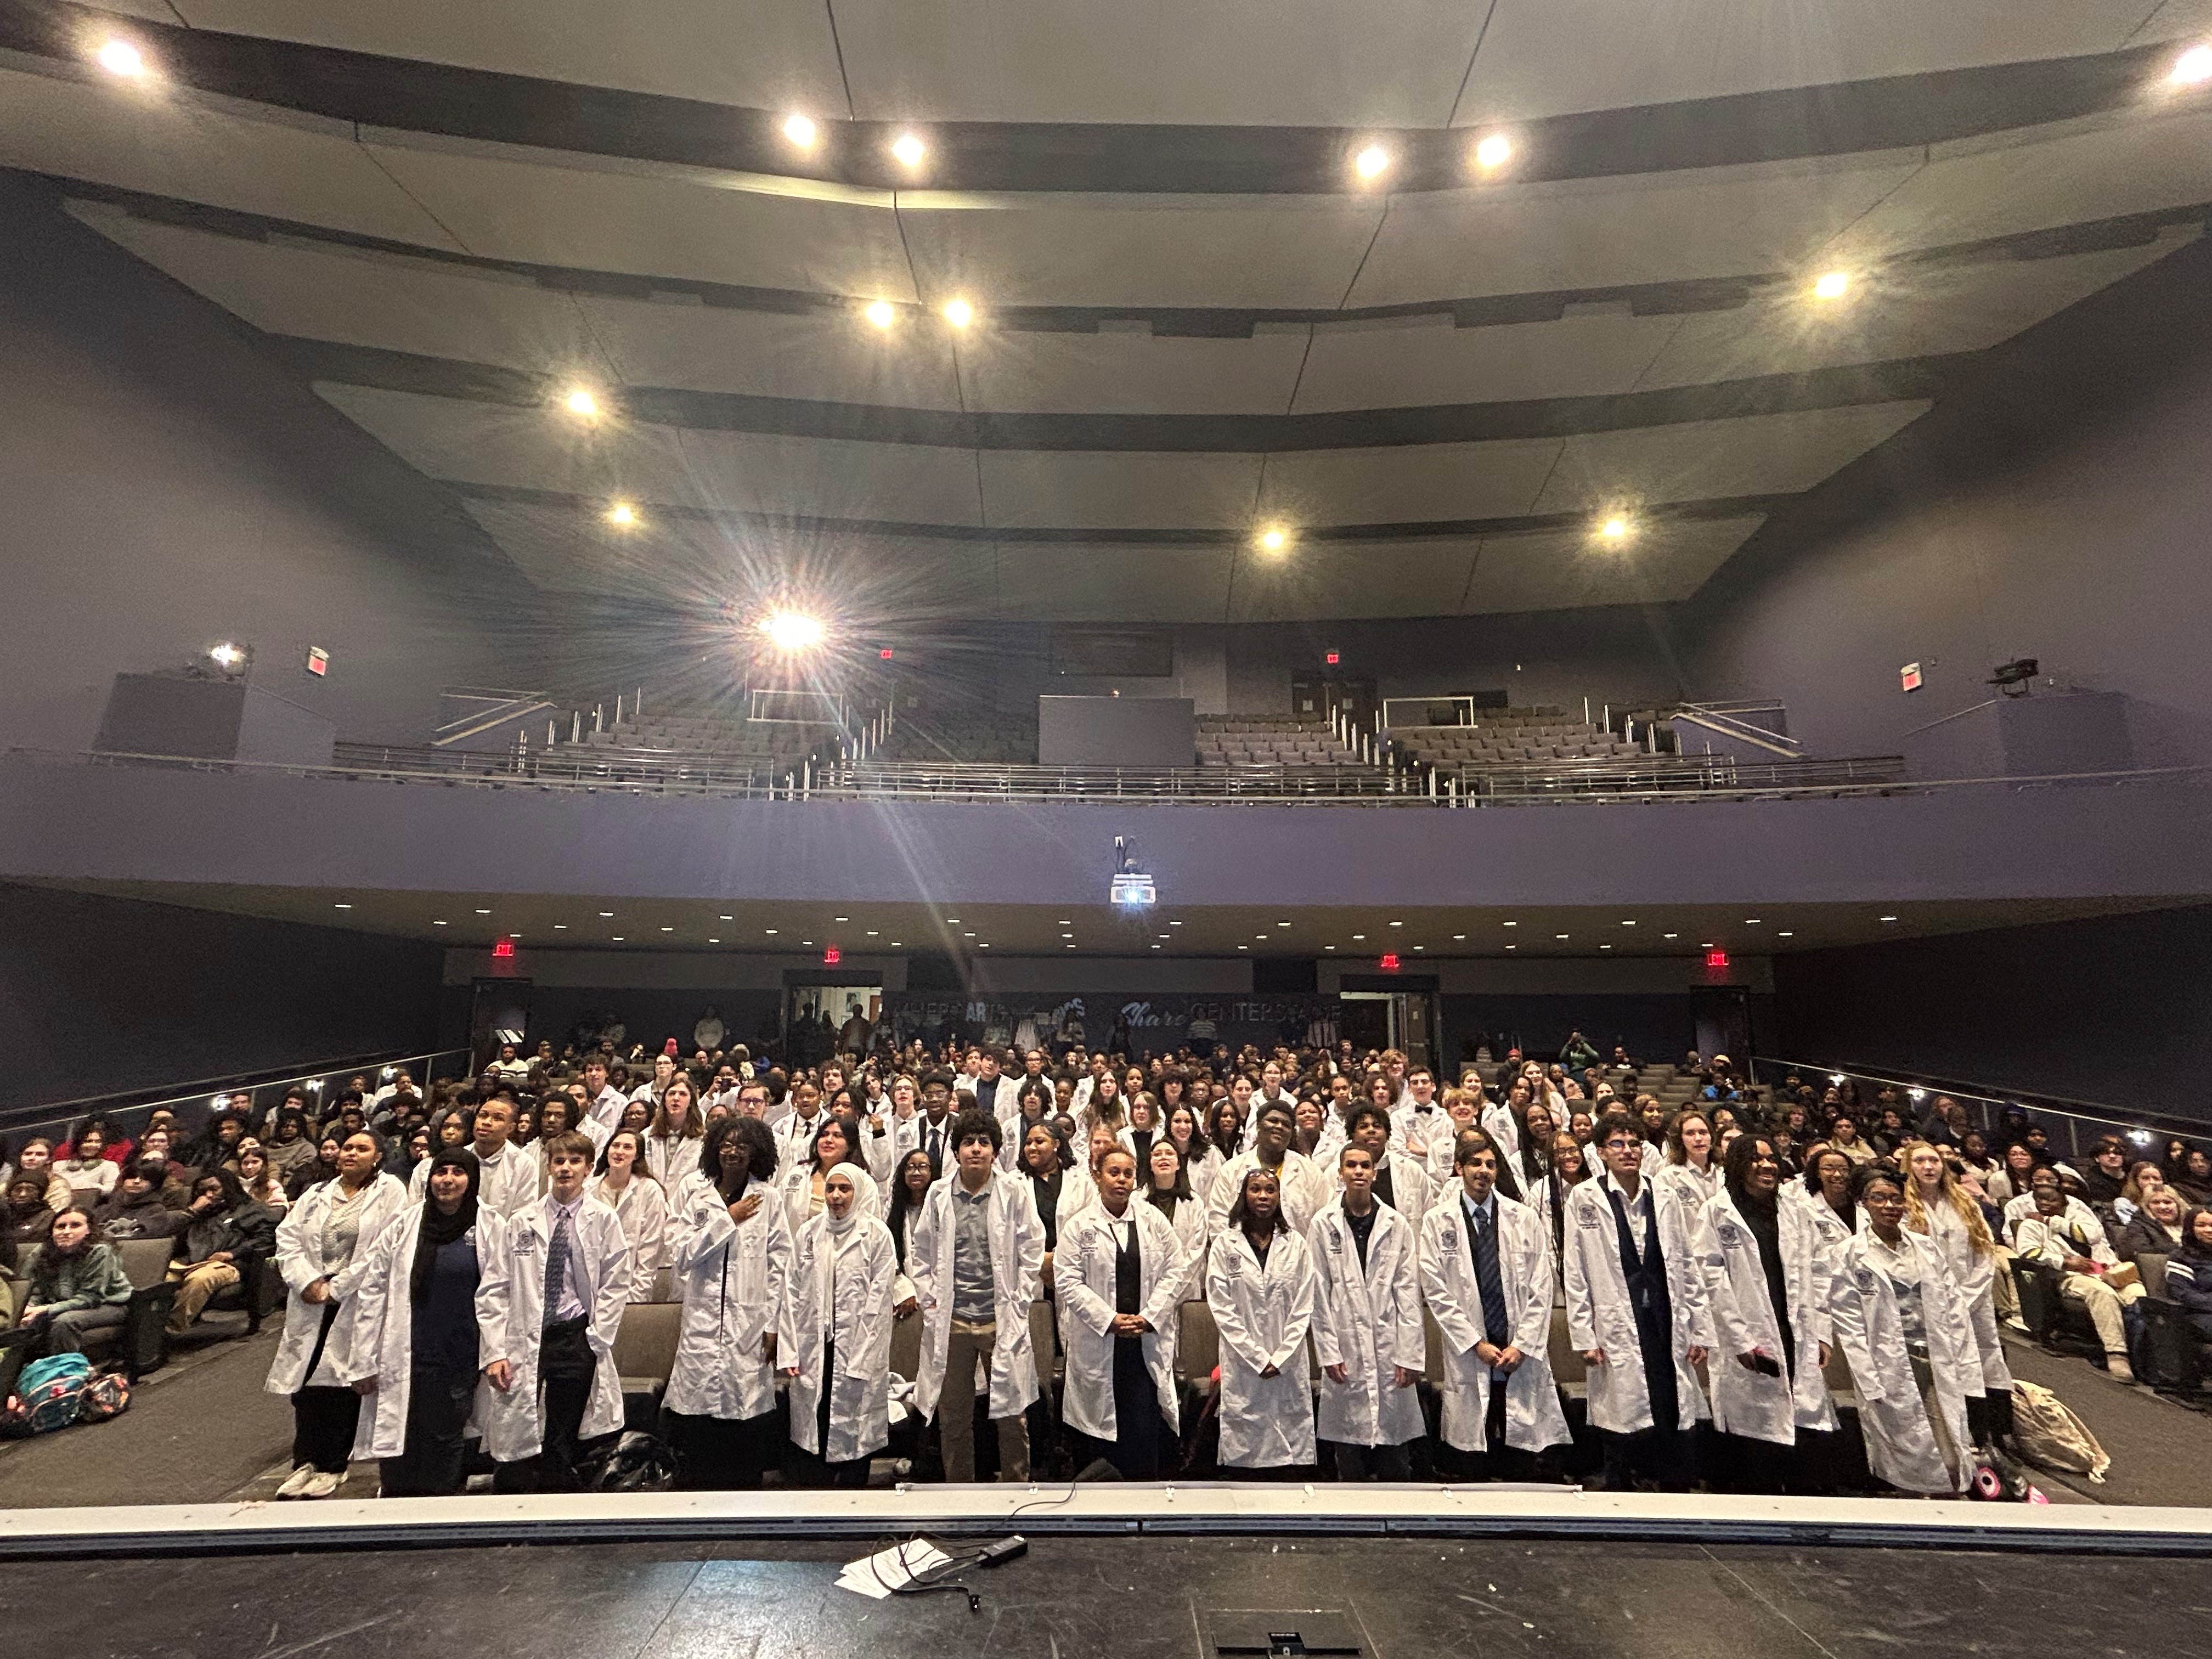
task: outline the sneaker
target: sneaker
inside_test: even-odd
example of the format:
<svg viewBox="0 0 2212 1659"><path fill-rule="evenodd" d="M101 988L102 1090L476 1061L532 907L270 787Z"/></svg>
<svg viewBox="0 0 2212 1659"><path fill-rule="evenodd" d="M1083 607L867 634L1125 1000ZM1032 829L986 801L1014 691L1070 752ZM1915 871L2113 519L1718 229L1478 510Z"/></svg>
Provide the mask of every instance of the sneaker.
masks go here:
<svg viewBox="0 0 2212 1659"><path fill-rule="evenodd" d="M301 1465L294 1469L277 1490L276 1496L281 1498L295 1498L301 1497L310 1481L319 1474L312 1465Z"/></svg>
<svg viewBox="0 0 2212 1659"><path fill-rule="evenodd" d="M319 1472L313 1472L312 1477L304 1486L300 1494L303 1498L318 1499L330 1497L337 1492L346 1478L343 1474Z"/></svg>
<svg viewBox="0 0 2212 1659"><path fill-rule="evenodd" d="M2122 1382L2131 1383L2136 1380L2128 1359L2122 1354L2108 1354L2106 1358L2106 1368L2109 1377Z"/></svg>

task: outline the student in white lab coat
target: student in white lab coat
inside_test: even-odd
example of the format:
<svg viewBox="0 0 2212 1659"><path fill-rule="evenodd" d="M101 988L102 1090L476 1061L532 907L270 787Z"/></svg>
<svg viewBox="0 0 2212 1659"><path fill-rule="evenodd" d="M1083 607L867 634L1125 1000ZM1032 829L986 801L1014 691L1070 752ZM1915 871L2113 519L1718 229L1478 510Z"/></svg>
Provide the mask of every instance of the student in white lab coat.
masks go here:
<svg viewBox="0 0 2212 1659"><path fill-rule="evenodd" d="M1688 1490L1695 1480L1695 1425L1711 1413L1696 1368L1705 1364L1713 1341L1702 1270L1691 1243L1692 1219L1699 1206L1689 1188L1644 1172L1639 1127L1626 1113L1611 1109L1599 1117L1595 1140L1605 1172L1567 1190L1561 1235L1569 1341L1584 1355L1589 1425L1601 1436L1607 1490L1630 1490L1646 1474L1665 1490Z"/></svg>
<svg viewBox="0 0 2212 1659"><path fill-rule="evenodd" d="M1282 1212L1279 1182L1268 1169L1245 1164L1223 1231L1215 1234L1208 1251L1206 1297L1217 1328L1219 1356L1219 1465L1224 1469L1279 1469L1309 1467L1316 1462L1313 1398L1307 1351L1314 1310L1315 1276L1310 1251ZM1275 1107L1269 1116L1287 1121L1288 1114ZM1233 1170L1251 1154L1242 1154L1228 1166Z"/></svg>
<svg viewBox="0 0 2212 1659"><path fill-rule="evenodd" d="M1103 1154L1097 1176L1097 1200L1073 1218L1060 1235L1054 1284L1066 1358L1061 1413L1065 1424L1092 1442L1091 1455L1109 1462L1127 1480L1150 1481L1175 1472L1179 1420L1174 1368L1180 1305L1193 1264L1167 1218L1152 1204L1134 1200L1138 1163L1132 1149L1117 1144Z"/></svg>
<svg viewBox="0 0 2212 1659"><path fill-rule="evenodd" d="M1369 1081L1367 1103L1380 1106L1389 1112L1392 1127L1390 1146L1428 1165L1442 1146L1446 1157L1455 1129L1443 1099L1437 1097L1432 1075L1426 1067L1417 1067L1407 1073L1404 1103L1396 1102L1389 1079L1378 1077Z"/></svg>
<svg viewBox="0 0 2212 1659"><path fill-rule="evenodd" d="M1353 1108L1347 1127L1349 1143L1366 1149L1373 1173L1373 1191L1377 1201L1393 1208L1410 1224L1416 1224L1434 1200L1436 1191L1420 1161L1408 1153L1389 1150L1390 1130L1388 1116L1377 1107L1370 1105Z"/></svg>
<svg viewBox="0 0 2212 1659"><path fill-rule="evenodd" d="M854 1188L862 1214L880 1218L883 1207L881 1193L873 1179L857 1164L850 1127L837 1118L824 1115L819 1121L807 1154L801 1159L787 1161L779 1177L785 1200L787 1224L794 1238L810 1218L822 1212L826 1201L825 1177L830 1169L851 1163L858 1176Z"/></svg>
<svg viewBox="0 0 2212 1659"><path fill-rule="evenodd" d="M580 1441L614 1432L622 1424L622 1392L611 1348L634 1281L629 1245L614 1211L585 1192L592 1152L588 1138L571 1131L546 1148L552 1179L548 1193L512 1217L502 1251L486 1265L477 1301L483 1368L494 1389L484 1419L484 1448L495 1461L495 1492L516 1492L576 1491L574 1464Z"/></svg>
<svg viewBox="0 0 2212 1659"><path fill-rule="evenodd" d="M854 1487L866 1486L872 1455L888 1442L890 1350L897 1267L892 1237L882 1221L860 1213L857 1184L868 1177L850 1164L834 1166L825 1178L823 1209L808 1221L795 1240L793 1271L777 1345L789 1388L790 1439L809 1460L808 1483Z"/></svg>
<svg viewBox="0 0 2212 1659"><path fill-rule="evenodd" d="M501 1095L480 1102L473 1116L471 1146L479 1164L477 1203L508 1219L539 1196L539 1161L532 1148L514 1146L509 1139L515 1125L517 1108L512 1100ZM429 1166L426 1160L411 1172L407 1194L410 1201L423 1200Z"/></svg>
<svg viewBox="0 0 2212 1659"><path fill-rule="evenodd" d="M354 1447L355 1457L380 1459L380 1497L449 1496L464 1491L464 1439L472 1413L489 1389L479 1364L479 1334L475 1303L483 1261L504 1248L505 1222L477 1202L477 1166L472 1152L447 1146L431 1153L427 1200L402 1212L368 1249L354 1304L354 1328L346 1378L367 1403Z"/></svg>
<svg viewBox="0 0 2212 1659"><path fill-rule="evenodd" d="M1942 1258L1964 1308L1974 1341L1984 1394L1965 1393L1973 1439L1978 1444L2001 1445L2014 1435L2013 1382L1999 1338L1994 1291L1998 1274L2006 1271L1979 1206L1961 1187L1940 1152L1929 1142L1914 1140L1899 1150L1907 1178L1905 1188L1907 1228L1929 1238Z"/></svg>
<svg viewBox="0 0 2212 1659"><path fill-rule="evenodd" d="M1902 1491L1950 1497L1968 1491L1976 1468L1966 1406L1984 1389L1982 1368L1966 1310L1939 1249L1929 1237L1904 1228L1907 1201L1899 1179L1871 1165L1861 1172L1857 1196L1869 1224L1833 1257L1828 1304L1833 1330L1850 1370L1870 1473Z"/></svg>
<svg viewBox="0 0 2212 1659"><path fill-rule="evenodd" d="M1434 1203L1418 1227L1421 1287L1443 1339L1442 1439L1450 1452L1482 1455L1480 1465L1463 1456L1456 1460L1465 1469L1480 1468L1494 1480L1532 1477L1537 1454L1571 1438L1547 1359L1554 1275L1549 1240L1536 1213L1496 1190L1498 1152L1486 1133L1462 1131L1455 1148L1459 1190Z"/></svg>
<svg viewBox="0 0 2212 1659"><path fill-rule="evenodd" d="M698 1167L704 1120L688 1074L678 1074L664 1091L643 1137L643 1169L672 1194L684 1175Z"/></svg>
<svg viewBox="0 0 2212 1659"><path fill-rule="evenodd" d="M587 1182L587 1191L615 1211L632 1250L634 1280L629 1299L633 1302L654 1301L658 1273L670 1263L670 1213L666 1189L643 1166L646 1138L638 1130L613 1131L601 1144L594 1173Z"/></svg>
<svg viewBox="0 0 2212 1659"><path fill-rule="evenodd" d="M1277 1176L1279 1198L1287 1227L1302 1237L1304 1230L1334 1194L1334 1181L1312 1160L1290 1146L1296 1122L1291 1108L1275 1103L1260 1110L1252 1149L1231 1158L1216 1177L1208 1197L1209 1216L1214 1231L1219 1233L1231 1226L1229 1213L1243 1190L1245 1176L1258 1168Z"/></svg>
<svg viewBox="0 0 2212 1659"><path fill-rule="evenodd" d="M1407 1444L1425 1431L1417 1386L1425 1365L1425 1340L1418 1278L1418 1239L1413 1222L1375 1196L1375 1152L1356 1140L1343 1146L1337 1160L1342 1192L1317 1215L1306 1235L1316 1279L1311 1340L1319 1370L1316 1433L1333 1448L1339 1480L1404 1481L1412 1478Z"/></svg>
<svg viewBox="0 0 2212 1659"><path fill-rule="evenodd" d="M278 1348L265 1382L266 1392L291 1395L295 1419L294 1470L278 1491L284 1498L323 1498L334 1493L345 1477L359 1423L361 1397L351 1386L354 1310L351 1305L379 1236L406 1205L405 1191L397 1178L380 1173L384 1148L374 1132L363 1128L346 1136L338 1147L338 1175L305 1190L276 1227L275 1263L291 1294Z"/></svg>
<svg viewBox="0 0 2212 1659"><path fill-rule="evenodd" d="M1164 1136L1153 1143L1140 1182L1140 1196L1167 1219L1190 1264L1183 1293L1186 1300L1202 1297L1204 1251L1208 1235L1205 1204L1194 1190L1182 1150Z"/></svg>
<svg viewBox="0 0 2212 1659"><path fill-rule="evenodd" d="M1686 1212L1693 1216L1721 1190L1723 1168L1710 1117L1701 1109L1691 1108L1677 1112L1668 1124L1664 1144L1664 1161L1650 1166L1650 1173L1657 1185L1674 1187L1681 1194Z"/></svg>
<svg viewBox="0 0 2212 1659"><path fill-rule="evenodd" d="M1186 1103L1167 1109L1164 1119L1166 1138L1175 1145L1180 1153L1189 1188L1202 1206L1224 1158L1206 1139L1199 1109Z"/></svg>
<svg viewBox="0 0 2212 1659"><path fill-rule="evenodd" d="M778 1330L794 1267L793 1246L775 1182L776 1152L770 1130L757 1119L732 1115L713 1124L701 1145L720 1173L719 1182L696 1182L685 1189L686 1206L672 1218L677 1291L683 1306L678 1346L665 1396L683 1490L757 1488L764 1473L781 1461L775 1415Z"/></svg>
<svg viewBox="0 0 2212 1659"><path fill-rule="evenodd" d="M1822 1370L1828 1359L1827 1252L1819 1249L1817 1226L1801 1205L1779 1201L1780 1164L1767 1137L1747 1133L1732 1141L1724 1157L1723 1190L1700 1211L1693 1237L1711 1308L1715 1353L1710 1370L1715 1428L1724 1437L1725 1481L1743 1490L1776 1491L1792 1480L1794 1461L1787 1449L1798 1447L1805 1432L1833 1431L1837 1418Z"/></svg>
<svg viewBox="0 0 2212 1659"><path fill-rule="evenodd" d="M1025 1412L1039 1394L1029 1311L1038 1297L1045 1240L1027 1180L996 1167L1002 1130L989 1115L970 1110L955 1121L955 1170L929 1190L906 1263L924 1323L914 1403L918 1413L939 1420L946 1480L962 1483L975 1480L974 1408L979 1369L988 1379L988 1416L998 1424L1000 1480L1025 1481L1030 1471Z"/></svg>

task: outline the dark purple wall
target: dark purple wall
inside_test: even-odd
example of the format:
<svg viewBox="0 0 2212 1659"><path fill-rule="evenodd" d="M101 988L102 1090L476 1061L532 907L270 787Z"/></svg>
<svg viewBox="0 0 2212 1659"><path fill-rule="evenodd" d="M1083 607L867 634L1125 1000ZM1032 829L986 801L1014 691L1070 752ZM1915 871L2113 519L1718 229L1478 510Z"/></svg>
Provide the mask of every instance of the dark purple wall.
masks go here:
<svg viewBox="0 0 2212 1659"><path fill-rule="evenodd" d="M1 672L11 743L78 749L89 745L116 672L170 668L227 639L257 647L256 680L336 722L343 738L426 741L444 683L506 684L537 677L530 588L444 493L376 444L268 356L250 331L61 213L51 185L0 172L0 562L9 568L9 644ZM326 679L304 672L310 644L332 653Z"/></svg>
<svg viewBox="0 0 2212 1659"><path fill-rule="evenodd" d="M99 896L0 884L0 1053L9 1056L0 1086L0 1111L124 1091L435 1047L441 951L422 943Z"/></svg>
<svg viewBox="0 0 2212 1659"><path fill-rule="evenodd" d="M2202 1058L2212 1050L2212 1000L2205 994L2201 966L2212 945L2212 906L2200 906L1777 957L1773 963L1778 1031L1766 1054L1823 1066L1890 1067L1921 1075L2212 1121L2212 1095L2203 1084Z"/></svg>
<svg viewBox="0 0 2212 1659"><path fill-rule="evenodd" d="M2212 244L2199 241L1990 352L1930 414L1771 520L1691 603L1680 620L1694 693L1709 697L1777 695L1787 701L1791 731L1815 754L1898 753L1906 731L1984 700L1991 667L2025 656L2069 684L2129 695L2136 764L2150 766L2212 760L2212 659L2201 637L2212 599ZM1900 690L1899 668L1917 660L1928 677L1920 691Z"/></svg>

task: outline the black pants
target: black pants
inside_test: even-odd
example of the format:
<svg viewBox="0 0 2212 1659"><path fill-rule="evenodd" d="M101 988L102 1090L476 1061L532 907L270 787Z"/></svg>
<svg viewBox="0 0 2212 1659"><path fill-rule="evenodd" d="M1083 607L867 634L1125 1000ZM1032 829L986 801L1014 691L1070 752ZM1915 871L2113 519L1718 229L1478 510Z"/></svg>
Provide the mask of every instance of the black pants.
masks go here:
<svg viewBox="0 0 2212 1659"><path fill-rule="evenodd" d="M465 1432L471 1413L479 1374L473 1369L460 1372L417 1369L411 1372L404 1443L400 1457L381 1462L380 1495L386 1498L454 1495L465 1491L464 1461Z"/></svg>
<svg viewBox="0 0 2212 1659"><path fill-rule="evenodd" d="M583 1418L589 1404L598 1361L587 1341L586 1317L544 1326L541 1334L539 1361L541 1449L538 1456L496 1465L494 1490L501 1493L564 1492L579 1490L575 1466Z"/></svg>
<svg viewBox="0 0 2212 1659"><path fill-rule="evenodd" d="M1536 1455L1509 1445L1506 1439L1507 1385L1505 1380L1493 1377L1490 1387L1485 1429L1486 1451L1473 1454L1439 1443L1438 1460L1449 1480L1455 1481L1480 1480L1522 1482L1537 1479Z"/></svg>
<svg viewBox="0 0 2212 1659"><path fill-rule="evenodd" d="M796 1453L794 1473L798 1484L817 1487L859 1488L866 1486L872 1454L842 1462L830 1461L825 1455L830 1442L831 1410L836 1372L834 1342L824 1340L822 1376L824 1380L816 1410L816 1452L809 1453L793 1447Z"/></svg>
<svg viewBox="0 0 2212 1659"><path fill-rule="evenodd" d="M307 1385L291 1395L295 1419L294 1466L311 1465L319 1472L343 1475L347 1471L358 1424L362 1397L350 1388ZM341 1310L338 1302L323 1303L321 1321L305 1375L312 1377L320 1363L331 1331Z"/></svg>
<svg viewBox="0 0 2212 1659"><path fill-rule="evenodd" d="M1603 1457L1603 1485L1606 1491L1631 1491L1638 1479L1648 1479L1662 1490L1686 1492L1695 1485L1697 1468L1695 1432L1656 1423L1653 1427L1631 1434L1598 1431Z"/></svg>
<svg viewBox="0 0 2212 1659"><path fill-rule="evenodd" d="M757 1417L741 1420L669 1413L670 1439L678 1458L678 1489L692 1491L759 1488L766 1470L779 1462L778 1413L773 1409Z"/></svg>
<svg viewBox="0 0 2212 1659"><path fill-rule="evenodd" d="M1375 1481L1402 1483L1412 1480L1409 1450L1407 1444L1370 1446L1329 1441L1335 1460L1339 1480L1348 1482Z"/></svg>
<svg viewBox="0 0 2212 1659"><path fill-rule="evenodd" d="M1123 1480L1153 1481L1175 1472L1174 1464L1180 1461L1180 1446L1170 1437L1152 1376L1144 1361L1141 1338L1116 1337L1114 1346L1113 1395L1117 1438L1109 1442L1068 1430L1070 1436L1079 1439L1085 1462L1100 1459L1111 1465Z"/></svg>

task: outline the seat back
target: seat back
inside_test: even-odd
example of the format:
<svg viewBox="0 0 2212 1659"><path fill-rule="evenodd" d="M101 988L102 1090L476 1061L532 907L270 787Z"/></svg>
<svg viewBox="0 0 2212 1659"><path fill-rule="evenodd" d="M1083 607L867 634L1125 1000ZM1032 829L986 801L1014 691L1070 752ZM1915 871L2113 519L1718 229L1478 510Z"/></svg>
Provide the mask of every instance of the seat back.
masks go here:
<svg viewBox="0 0 2212 1659"><path fill-rule="evenodd" d="M1041 1384L1048 1388L1055 1375L1058 1348L1054 1314L1055 1304L1040 1298L1032 1302L1030 1311L1030 1322L1032 1359Z"/></svg>
<svg viewBox="0 0 2212 1659"><path fill-rule="evenodd" d="M143 1290L166 1281L173 1249L173 1240L165 1238L124 1240L114 1244L125 1272L134 1290Z"/></svg>
<svg viewBox="0 0 2212 1659"><path fill-rule="evenodd" d="M1586 1382L1586 1363L1582 1351L1574 1346L1569 1336L1566 1310L1556 1306L1553 1310L1548 1335L1547 1355L1555 1382L1562 1386L1581 1386Z"/></svg>
<svg viewBox="0 0 2212 1659"><path fill-rule="evenodd" d="M2148 1298L2163 1301L2170 1300L2166 1289L2166 1271L2170 1252L2141 1251L2133 1257Z"/></svg>
<svg viewBox="0 0 2212 1659"><path fill-rule="evenodd" d="M892 1322L888 1364L892 1372L910 1382L918 1379L924 1317L920 1312Z"/></svg>
<svg viewBox="0 0 2212 1659"><path fill-rule="evenodd" d="M1208 1304L1202 1300L1188 1300L1180 1304L1176 1372L1187 1380L1202 1386L1208 1384L1218 1362L1218 1334Z"/></svg>
<svg viewBox="0 0 2212 1659"><path fill-rule="evenodd" d="M1433 1387L1441 1388L1444 1379L1444 1347L1443 1334L1433 1315L1425 1305L1423 1310L1425 1344L1425 1370L1427 1381Z"/></svg>
<svg viewBox="0 0 2212 1659"><path fill-rule="evenodd" d="M643 1303L629 1304L623 1311L611 1352L618 1377L665 1383L672 1369L680 1328L682 1304L678 1303Z"/></svg>

